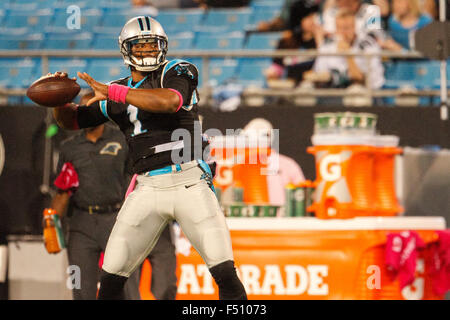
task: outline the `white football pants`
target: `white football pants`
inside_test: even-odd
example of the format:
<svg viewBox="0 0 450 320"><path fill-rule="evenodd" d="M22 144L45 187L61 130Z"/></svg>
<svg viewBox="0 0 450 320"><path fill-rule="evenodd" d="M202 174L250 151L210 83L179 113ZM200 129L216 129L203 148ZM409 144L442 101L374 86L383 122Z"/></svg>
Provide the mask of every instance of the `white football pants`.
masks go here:
<svg viewBox="0 0 450 320"><path fill-rule="evenodd" d="M195 160L181 165L183 170L181 171L152 176L138 175L135 190L128 195L119 213L106 247L103 266L103 270L109 273L127 277L141 264L151 251L168 222L172 220L176 220L184 233L209 268L228 260L233 260L233 256L230 236L226 221L214 192L210 188L206 180L201 178L204 173Z"/></svg>

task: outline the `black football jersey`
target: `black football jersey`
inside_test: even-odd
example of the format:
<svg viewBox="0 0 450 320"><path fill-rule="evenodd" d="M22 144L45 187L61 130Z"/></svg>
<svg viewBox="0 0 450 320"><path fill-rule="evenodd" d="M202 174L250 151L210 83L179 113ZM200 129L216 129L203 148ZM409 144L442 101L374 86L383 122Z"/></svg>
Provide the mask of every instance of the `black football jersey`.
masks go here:
<svg viewBox="0 0 450 320"><path fill-rule="evenodd" d="M109 120L114 121L125 135L129 146L130 159L135 173L140 173L163 167L167 165L190 161L200 152L194 150L195 142L201 139L201 129L194 130L195 121L198 125L198 112L197 108L198 96L197 88L198 80L198 71L194 65L186 61L178 59L167 61L158 69L148 73L146 77L138 83L133 83L131 76L111 82L135 88L145 89L164 88L171 88L179 91L183 99L183 106L175 113L155 113L142 110L130 104L117 103L110 100L103 100L88 107L82 106L78 107L77 118L80 128L96 126ZM178 135L172 136L175 130L187 133L181 136ZM180 156L176 158L184 161L174 160L173 151ZM183 141L177 144L173 141ZM186 140L188 134L190 139Z"/></svg>

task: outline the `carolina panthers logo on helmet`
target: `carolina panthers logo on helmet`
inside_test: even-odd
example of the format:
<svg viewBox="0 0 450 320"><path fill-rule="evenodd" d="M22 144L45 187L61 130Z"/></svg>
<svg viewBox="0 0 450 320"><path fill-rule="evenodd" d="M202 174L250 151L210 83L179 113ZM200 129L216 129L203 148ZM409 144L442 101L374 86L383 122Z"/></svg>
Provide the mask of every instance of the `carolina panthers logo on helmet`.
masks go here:
<svg viewBox="0 0 450 320"><path fill-rule="evenodd" d="M117 155L120 149L122 149L122 147L120 143L116 142L108 142L102 149L100 152L100 154L107 154L115 156Z"/></svg>

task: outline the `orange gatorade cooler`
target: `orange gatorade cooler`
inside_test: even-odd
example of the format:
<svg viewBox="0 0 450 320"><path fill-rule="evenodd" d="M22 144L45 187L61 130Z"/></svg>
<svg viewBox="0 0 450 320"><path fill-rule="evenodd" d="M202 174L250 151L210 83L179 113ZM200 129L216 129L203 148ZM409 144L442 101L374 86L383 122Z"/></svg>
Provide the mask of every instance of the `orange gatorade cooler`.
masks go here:
<svg viewBox="0 0 450 320"><path fill-rule="evenodd" d="M374 180L373 178L375 193L375 215L380 216L394 216L404 211L404 209L399 205L396 193L394 174L395 170L395 157L403 151L398 147L399 138L396 136L375 136L374 139L376 147L374 161Z"/></svg>
<svg viewBox="0 0 450 320"><path fill-rule="evenodd" d="M374 195L373 174L374 153L375 147L372 145L371 136L356 136L344 135L325 134L321 135L313 135L312 140L314 146L308 148L308 152L314 154L316 161L316 186L312 208L315 212L316 217L321 219L340 218L352 218L356 216L369 216L374 214L374 205L375 199Z"/></svg>
<svg viewBox="0 0 450 320"><path fill-rule="evenodd" d="M215 187L219 187L224 194L228 188L234 185L238 185L243 188L244 203L254 203L263 204L269 201L266 173L268 164L268 157L271 151L270 146L266 141L258 140L254 140L244 135L231 135L229 136L217 136L212 138L211 147L211 154L214 158L217 164L217 173L214 182Z"/></svg>

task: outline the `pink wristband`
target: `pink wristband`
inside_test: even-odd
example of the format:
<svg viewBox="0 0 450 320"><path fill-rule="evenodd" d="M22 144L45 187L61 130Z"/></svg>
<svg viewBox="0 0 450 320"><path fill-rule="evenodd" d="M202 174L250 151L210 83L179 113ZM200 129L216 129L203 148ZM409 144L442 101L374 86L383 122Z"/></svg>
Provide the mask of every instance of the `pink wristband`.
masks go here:
<svg viewBox="0 0 450 320"><path fill-rule="evenodd" d="M125 103L127 93L130 88L126 86L116 84L112 84L108 86L108 99L115 102L121 103Z"/></svg>
<svg viewBox="0 0 450 320"><path fill-rule="evenodd" d="M179 106L177 108L176 112L179 111L179 110L183 104L183 98L179 91L176 90L171 88L167 88L171 91L177 94L180 100Z"/></svg>

